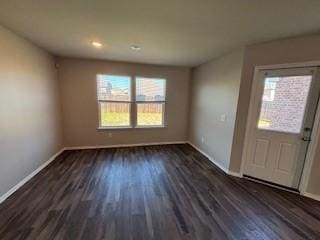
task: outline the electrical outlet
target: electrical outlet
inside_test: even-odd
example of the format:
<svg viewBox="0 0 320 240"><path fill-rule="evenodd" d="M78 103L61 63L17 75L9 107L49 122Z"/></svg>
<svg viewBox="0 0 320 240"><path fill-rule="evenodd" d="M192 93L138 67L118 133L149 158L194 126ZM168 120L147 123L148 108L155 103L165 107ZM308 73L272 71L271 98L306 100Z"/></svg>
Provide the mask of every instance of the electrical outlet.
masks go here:
<svg viewBox="0 0 320 240"><path fill-rule="evenodd" d="M112 133L108 133L108 137L111 138L112 138L113 134Z"/></svg>
<svg viewBox="0 0 320 240"><path fill-rule="evenodd" d="M205 140L202 136L201 141L203 144L205 141Z"/></svg>

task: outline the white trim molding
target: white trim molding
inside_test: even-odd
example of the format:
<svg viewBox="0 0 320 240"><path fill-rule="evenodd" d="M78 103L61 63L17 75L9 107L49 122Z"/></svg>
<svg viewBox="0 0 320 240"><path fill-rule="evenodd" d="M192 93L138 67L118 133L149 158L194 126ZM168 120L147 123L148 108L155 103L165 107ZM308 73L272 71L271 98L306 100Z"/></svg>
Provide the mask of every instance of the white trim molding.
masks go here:
<svg viewBox="0 0 320 240"><path fill-rule="evenodd" d="M220 164L216 161L209 155L202 150L194 144L192 142L188 141L187 143L197 150L199 152L206 157L214 164L228 175L240 178L244 178L242 174L238 172L234 172L227 169ZM307 197L315 200L320 201L320 195L310 193L306 192L300 193L301 196ZM292 191L289 190L284 188L278 187L274 185L262 182L257 180L249 179L250 180L255 182L273 187L286 191L292 192L298 194L300 194L299 193Z"/></svg>
<svg viewBox="0 0 320 240"><path fill-rule="evenodd" d="M304 192L303 196L310 198L315 200L320 201L320 195L310 193L306 192Z"/></svg>
<svg viewBox="0 0 320 240"><path fill-rule="evenodd" d="M106 145L81 146L77 146L65 147L65 150L80 150L91 149L112 148L130 147L139 146L145 146L162 145L183 144L188 144L190 145L206 157L219 168L229 175L241 178L242 176L240 173L236 172L230 171L223 166L215 160L209 155L195 145L189 141L172 141L168 142L157 142L147 143L127 144Z"/></svg>
<svg viewBox="0 0 320 240"><path fill-rule="evenodd" d="M65 147L56 153L48 160L31 173L23 179L21 181L0 197L0 204L3 202L10 196L26 183L38 173L58 157L63 151L68 150L76 150L87 149L108 148L118 148L123 147L144 146L160 145L179 144L185 144L188 142L186 141L174 141L170 142L158 142L148 143L128 144L108 145L87 146L86 146Z"/></svg>
<svg viewBox="0 0 320 240"><path fill-rule="evenodd" d="M0 204L6 200L10 196L26 183L38 173L42 170L57 158L63 151L68 150L94 149L105 148L119 148L123 147L146 146L161 145L184 144L189 144L199 152L209 159L210 161L227 174L231 176L242 178L241 173L235 172L229 170L224 167L210 156L190 141L174 141L170 142L159 142L147 143L129 144L107 145L85 146L66 147L62 149L56 153L48 160L31 173L17 184L13 187L7 192L0 197ZM312 194L313 193L304 192L302 195L306 197L311 198L315 200L320 201L320 195Z"/></svg>
<svg viewBox="0 0 320 240"><path fill-rule="evenodd" d="M0 204L3 202L10 196L15 192L21 187L25 184L38 173L43 169L57 158L65 149L63 148L60 150L52 156L46 162L41 165L27 176L18 183L8 191L0 197Z"/></svg>
<svg viewBox="0 0 320 240"><path fill-rule="evenodd" d="M316 153L317 149L317 146L319 146L320 138L320 104L318 104L315 117L314 122L313 128L311 136L311 141L309 144L305 160L304 167L301 178L299 189L302 195L305 195L310 178L312 167L315 159L317 159Z"/></svg>
<svg viewBox="0 0 320 240"><path fill-rule="evenodd" d="M254 92L257 88L258 76L259 71L264 70L285 69L289 68L310 67L316 67L320 66L320 61L310 61L312 62L290 63L286 64L268 65L263 65L254 67L254 72L251 92L247 120L245 132L244 143L242 155L241 160L240 174L243 175L244 173L245 162L247 158L248 143L251 132L252 118L253 112ZM316 147L320 141L320 105L319 103L316 112L315 118L312 129L313 129L311 138L311 142L309 144L305 160L300 183L299 184L298 189L301 195L309 197L318 200L319 198L318 196L307 192L306 191L310 176L313 163L316 156ZM318 73L316 76L317 80L320 80Z"/></svg>
<svg viewBox="0 0 320 240"><path fill-rule="evenodd" d="M231 171L229 169L228 174L235 177L242 178L243 177L241 173L239 172L237 172Z"/></svg>
<svg viewBox="0 0 320 240"><path fill-rule="evenodd" d="M202 150L194 144L193 143L189 141L190 142L186 142L190 145L203 155L206 157L215 165L227 174L231 176L237 177L241 178L242 177L240 173L234 172L229 170L223 166L215 160L208 154Z"/></svg>
<svg viewBox="0 0 320 240"><path fill-rule="evenodd" d="M110 148L116 148L127 147L144 146L163 145L181 144L185 144L189 142L186 141L173 141L169 142L156 142L146 143L128 144L124 144L106 145L102 145L84 146L75 146L65 147L65 150L80 150L91 149Z"/></svg>

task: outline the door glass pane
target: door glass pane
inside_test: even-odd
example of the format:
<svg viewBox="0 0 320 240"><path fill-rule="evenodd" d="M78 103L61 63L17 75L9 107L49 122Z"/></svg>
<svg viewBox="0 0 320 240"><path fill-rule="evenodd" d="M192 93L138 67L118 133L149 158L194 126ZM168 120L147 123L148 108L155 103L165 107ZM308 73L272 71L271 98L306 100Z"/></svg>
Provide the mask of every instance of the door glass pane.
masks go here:
<svg viewBox="0 0 320 240"><path fill-rule="evenodd" d="M263 97L258 124L258 128L260 129L292 133L300 133L303 121L305 109L309 92L312 79L312 75L307 75L303 76L270 77L265 77Z"/></svg>
<svg viewBox="0 0 320 240"><path fill-rule="evenodd" d="M130 126L130 103L119 103L101 102L100 105L100 122L102 127L117 127Z"/></svg>
<svg viewBox="0 0 320 240"><path fill-rule="evenodd" d="M138 103L137 106L137 125L140 126L162 126L163 124L163 103Z"/></svg>

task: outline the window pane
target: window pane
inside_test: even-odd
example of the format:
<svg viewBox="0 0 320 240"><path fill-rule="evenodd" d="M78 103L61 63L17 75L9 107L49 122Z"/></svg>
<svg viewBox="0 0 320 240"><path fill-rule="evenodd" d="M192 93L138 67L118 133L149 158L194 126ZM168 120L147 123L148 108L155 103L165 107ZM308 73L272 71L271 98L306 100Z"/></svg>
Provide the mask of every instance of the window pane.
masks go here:
<svg viewBox="0 0 320 240"><path fill-rule="evenodd" d="M101 126L104 127L111 127L126 126L130 126L130 103L117 103L101 102L100 105L100 118Z"/></svg>
<svg viewBox="0 0 320 240"><path fill-rule="evenodd" d="M258 129L262 129L292 133L300 133L303 121L305 109L309 92L312 79L312 76L306 76L273 77L265 78L263 97L258 125Z"/></svg>
<svg viewBox="0 0 320 240"><path fill-rule="evenodd" d="M103 75L98 75L98 99L100 100L121 101L130 101L131 99L131 90L130 92L131 86L130 77L125 76Z"/></svg>
<svg viewBox="0 0 320 240"><path fill-rule="evenodd" d="M136 77L136 100L139 101L165 101L165 87L166 81L165 79L147 78L142 78L138 77L137 79Z"/></svg>
<svg viewBox="0 0 320 240"><path fill-rule="evenodd" d="M163 116L164 104L162 103L138 103L137 106L137 125L140 126L162 126L163 124Z"/></svg>

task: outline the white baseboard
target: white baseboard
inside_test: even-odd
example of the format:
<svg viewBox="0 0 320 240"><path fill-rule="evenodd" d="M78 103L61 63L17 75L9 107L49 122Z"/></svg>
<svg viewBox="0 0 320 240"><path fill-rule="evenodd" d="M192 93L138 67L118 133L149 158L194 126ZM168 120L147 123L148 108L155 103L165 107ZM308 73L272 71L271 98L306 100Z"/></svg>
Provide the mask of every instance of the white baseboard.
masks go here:
<svg viewBox="0 0 320 240"><path fill-rule="evenodd" d="M188 141L173 141L171 142L160 142L148 143L128 144L108 145L86 146L67 147L63 148L56 153L48 160L35 170L4 194L0 198L0 205L4 201L11 195L26 183L33 177L53 161L65 150L76 150L87 149L108 148L127 147L136 146L144 146L161 145L180 144L184 144L188 143L189 144L198 151L205 156L214 164L222 170L227 174L233 176L241 178L242 176L240 173L231 171L227 169L217 162L210 156L202 150L192 143ZM303 196L319 201L320 201L320 195L304 192Z"/></svg>
<svg viewBox="0 0 320 240"><path fill-rule="evenodd" d="M205 156L218 167L223 170L223 171L229 175L235 176L237 177L241 177L240 173L237 173L230 171L217 162L210 156L206 153L190 142L186 141L172 141L170 142L160 142L146 143L128 144L106 145L87 146L83 146L67 147L63 148L55 154L48 160L13 187L7 192L0 197L0 204L11 195L38 173L43 169L49 164L59 155L65 150L76 150L87 149L108 148L116 148L124 147L143 146L161 145L180 144L185 144L187 143L194 147L194 148Z"/></svg>
<svg viewBox="0 0 320 240"><path fill-rule="evenodd" d="M303 196L319 201L320 201L320 195L310 193L306 192L305 193L304 191Z"/></svg>
<svg viewBox="0 0 320 240"><path fill-rule="evenodd" d="M241 173L228 170L228 174L235 177L242 178L242 174Z"/></svg>
<svg viewBox="0 0 320 240"><path fill-rule="evenodd" d="M173 141L171 142L158 142L148 143L128 144L108 145L89 146L85 146L67 147L63 148L52 156L52 157L35 170L17 184L13 187L7 192L1 196L0 197L0 204L4 201L11 195L38 173L54 160L59 155L65 150L75 150L86 149L107 148L117 148L121 147L142 146L160 145L177 144L184 144L188 142L186 141Z"/></svg>
<svg viewBox="0 0 320 240"><path fill-rule="evenodd" d="M194 144L193 143L189 141L188 144L189 144L198 151L205 156L213 163L219 168L227 174L233 176L238 177L242 177L241 174L236 172L230 171L215 160L209 155Z"/></svg>
<svg viewBox="0 0 320 240"><path fill-rule="evenodd" d="M172 141L170 142L159 142L145 143L129 144L125 144L107 145L102 145L84 146L77 146L65 147L65 150L73 150L90 149L109 148L115 148L128 147L141 146L145 146L162 145L181 144L185 144L188 142L186 141Z"/></svg>
<svg viewBox="0 0 320 240"><path fill-rule="evenodd" d="M65 149L63 148L56 153L48 160L31 173L22 180L17 184L13 187L7 192L1 196L0 197L0 204L4 201L11 195L26 183L33 177L43 169L54 160L55 160L57 156L61 154Z"/></svg>

